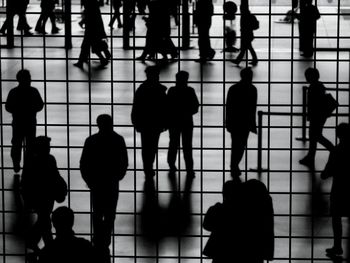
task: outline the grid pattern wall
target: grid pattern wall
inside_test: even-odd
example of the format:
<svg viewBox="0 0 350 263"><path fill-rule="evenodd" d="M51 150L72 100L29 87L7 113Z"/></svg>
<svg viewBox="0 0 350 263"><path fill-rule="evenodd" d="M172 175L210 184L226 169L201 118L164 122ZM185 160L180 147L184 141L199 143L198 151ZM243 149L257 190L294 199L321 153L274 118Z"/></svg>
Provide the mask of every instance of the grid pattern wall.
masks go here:
<svg viewBox="0 0 350 263"><path fill-rule="evenodd" d="M221 52L224 47L223 34L225 23L222 18L222 8L219 2L215 7L211 33L211 43L216 52L215 60L203 65L195 62L198 56L196 27L191 27L191 45L193 49L179 51L179 58L161 69L160 81L168 87L174 86L177 70L187 70L190 74L190 84L196 91L201 108L194 118L193 156L196 176L188 194L184 192L185 171L182 154L178 155L179 169L176 187L167 179L168 168L166 160L169 139L167 131L161 134L157 159L155 180L161 212L154 217L164 218L177 191L181 192L183 200L190 204L190 218L188 228L180 233L164 237L155 242L145 239L142 223L144 204L144 176L142 168L140 138L132 126L130 118L134 92L145 79L144 68L154 62L142 63L136 59L140 54L145 41L145 26L141 16L137 16L135 29L130 34L130 49L123 50L122 29L106 30L112 57L111 63L104 69L98 69L98 59L92 55L91 62L83 71L73 66L78 57L84 31L78 26L81 11L78 3L72 6L72 35L73 48L69 50L64 49L64 29L58 34L25 36L15 30L15 48L5 49L6 37L0 37L0 69L2 106L0 110L1 169L0 192L0 257L2 262L17 262L25 260L25 244L18 234L18 226L22 225L16 203L16 195L10 150L11 146L11 117L4 107L9 90L17 85L15 75L20 68L28 68L32 75L32 85L38 89L45 102L44 109L38 115L37 135L45 134L52 138L52 154L56 157L59 169L69 186L69 194L63 204L73 208L76 218L75 230L77 235L91 239L90 194L80 175L79 162L85 138L97 131L95 119L100 113L110 113L113 117L116 131L124 137L128 148L129 166L127 174L121 185L111 251L115 262L199 262L208 261L201 253L209 235L202 227L203 216L210 206L221 200L221 191L223 182L230 179L229 167L231 139L224 126L226 94L230 86L239 81L240 69L229 62L235 56L231 53ZM251 10L260 20L260 28L255 33L254 45L260 61L254 69L254 83L258 91L258 110L264 112L262 122L262 167L268 170L259 174L250 169L257 167L257 153L258 137L251 134L241 166L243 179L258 178L266 184L273 199L275 212L275 262L326 261L324 249L332 244L332 235L328 204L331 181L320 181L319 174L327 161L328 151L319 147L317 152L316 173L312 174L297 162L306 154L308 144L294 139L302 135L302 86L307 85L303 74L308 67L315 67L319 69L322 81L339 103L336 114L327 121L323 134L336 144L335 127L338 123L348 122L349 107L350 49L350 20L346 13L347 1L326 2L318 1L322 18L318 23L315 45L320 51L316 52L313 59L307 60L299 55L298 25L276 23L289 8L270 0L263 4L251 5ZM39 6L34 0L29 7L27 17L30 25L34 25L39 15ZM181 30L172 23L172 39L176 46L181 46ZM101 8L106 29L111 16L112 6L106 5ZM239 13L233 25L239 33ZM0 19L2 23L6 14L1 8ZM51 27L48 21L47 30Z"/></svg>

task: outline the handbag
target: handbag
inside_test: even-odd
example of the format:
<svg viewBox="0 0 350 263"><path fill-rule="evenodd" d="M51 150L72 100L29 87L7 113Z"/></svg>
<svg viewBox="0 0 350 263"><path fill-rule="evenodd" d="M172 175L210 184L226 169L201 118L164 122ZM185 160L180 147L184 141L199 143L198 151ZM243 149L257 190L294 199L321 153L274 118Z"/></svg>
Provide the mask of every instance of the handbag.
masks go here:
<svg viewBox="0 0 350 263"><path fill-rule="evenodd" d="M66 197L68 192L68 188L67 184L61 175L57 174L55 180L53 188L54 192L54 198L56 202L61 203L65 200Z"/></svg>
<svg viewBox="0 0 350 263"><path fill-rule="evenodd" d="M323 112L325 117L327 117L327 118L331 116L333 112L339 105L338 101L335 99L334 98L330 93L326 93L324 96L323 102L322 105Z"/></svg>

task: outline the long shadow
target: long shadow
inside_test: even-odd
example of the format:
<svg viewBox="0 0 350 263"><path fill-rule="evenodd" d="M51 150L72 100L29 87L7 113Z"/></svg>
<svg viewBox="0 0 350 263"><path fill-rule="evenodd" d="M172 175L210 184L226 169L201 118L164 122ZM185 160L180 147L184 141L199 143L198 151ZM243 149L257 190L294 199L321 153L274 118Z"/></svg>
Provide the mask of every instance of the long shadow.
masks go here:
<svg viewBox="0 0 350 263"><path fill-rule="evenodd" d="M190 178L186 179L184 191L181 196L181 191L179 191L177 181L175 176L169 176L171 188L171 195L169 203L167 207L161 207L159 204L158 196L153 179L146 180L144 186L144 200L141 215L141 230L144 240L150 242L158 242L163 238L171 236L179 237L187 230L191 223L191 218L190 214L191 208L190 201L190 195L193 179Z"/></svg>

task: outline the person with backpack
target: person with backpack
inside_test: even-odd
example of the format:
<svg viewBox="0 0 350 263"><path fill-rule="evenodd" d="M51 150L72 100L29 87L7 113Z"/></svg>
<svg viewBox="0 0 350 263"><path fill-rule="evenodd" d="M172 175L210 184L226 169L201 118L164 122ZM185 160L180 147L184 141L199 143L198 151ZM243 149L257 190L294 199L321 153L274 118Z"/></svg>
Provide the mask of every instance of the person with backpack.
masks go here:
<svg viewBox="0 0 350 263"><path fill-rule="evenodd" d="M253 31L258 29L259 27L259 22L256 17L255 15L251 14L248 5L244 4L243 3L240 7L241 13L240 28L241 26L241 46L239 55L233 60L231 62L237 65L239 65L243 58L243 57L248 50L250 51L252 57L252 61L249 63L253 66L256 66L258 62L258 59L255 51L252 45L252 41L254 40L254 35Z"/></svg>
<svg viewBox="0 0 350 263"><path fill-rule="evenodd" d="M321 81L319 81L320 76L319 71L315 68L308 68L305 72L305 77L307 81L310 85L308 88L307 99L308 97L307 106L307 117L309 121L309 149L308 153L304 158L299 161L300 164L307 166L313 169L317 146L318 142L322 144L327 150L331 151L334 147L332 143L328 139L323 136L322 131L326 121L329 116L329 112L326 112L327 106L325 103L326 94L325 87Z"/></svg>

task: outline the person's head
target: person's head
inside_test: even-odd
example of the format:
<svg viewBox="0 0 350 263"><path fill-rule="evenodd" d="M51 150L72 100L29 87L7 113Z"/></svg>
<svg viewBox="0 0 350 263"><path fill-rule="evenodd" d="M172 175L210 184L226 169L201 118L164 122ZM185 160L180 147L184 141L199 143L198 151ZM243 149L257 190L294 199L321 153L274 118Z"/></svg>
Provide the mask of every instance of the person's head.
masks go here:
<svg viewBox="0 0 350 263"><path fill-rule="evenodd" d="M22 70L19 70L16 76L16 78L18 82L21 86L30 86L31 82L31 76L29 70L25 69L20 69Z"/></svg>
<svg viewBox="0 0 350 263"><path fill-rule="evenodd" d="M303 0L305 1L305 5L309 5L307 6L312 5L312 0Z"/></svg>
<svg viewBox="0 0 350 263"><path fill-rule="evenodd" d="M53 211L52 216L52 222L57 234L71 233L74 223L74 212L69 208L65 206L61 206L63 207L59 207Z"/></svg>
<svg viewBox="0 0 350 263"><path fill-rule="evenodd" d="M39 154L40 155L45 155L50 153L50 144L51 138L46 136L39 136L35 138L34 145L35 153Z"/></svg>
<svg viewBox="0 0 350 263"><path fill-rule="evenodd" d="M229 203L237 199L236 196L240 194L240 188L241 184L240 180L229 180L224 183L222 191L223 197L223 202L225 203Z"/></svg>
<svg viewBox="0 0 350 263"><path fill-rule="evenodd" d="M249 8L248 4L242 1L241 5L240 6L240 12L243 13L249 13Z"/></svg>
<svg viewBox="0 0 350 263"><path fill-rule="evenodd" d="M342 141L349 140L350 132L350 125L347 123L340 123L336 128L336 134L340 141Z"/></svg>
<svg viewBox="0 0 350 263"><path fill-rule="evenodd" d="M306 69L305 73L305 77L308 83L314 83L318 81L320 77L319 72L316 68L310 68Z"/></svg>
<svg viewBox="0 0 350 263"><path fill-rule="evenodd" d="M109 132L113 130L113 120L111 116L107 114L102 114L98 116L96 121L100 132Z"/></svg>
<svg viewBox="0 0 350 263"><path fill-rule="evenodd" d="M237 6L234 2L230 1L225 1L223 5L224 15L224 19L230 20L234 20L235 19L235 15L237 11Z"/></svg>
<svg viewBox="0 0 350 263"><path fill-rule="evenodd" d="M247 82L252 82L253 76L253 72L251 68L249 67L242 69L240 73L240 74L242 81Z"/></svg>
<svg viewBox="0 0 350 263"><path fill-rule="evenodd" d="M177 86L187 86L189 77L189 73L186 71L179 71L176 75L176 82Z"/></svg>
<svg viewBox="0 0 350 263"><path fill-rule="evenodd" d="M160 71L158 67L156 66L150 66L146 68L145 71L147 79L148 80L154 82L155 82L159 81L159 77Z"/></svg>

